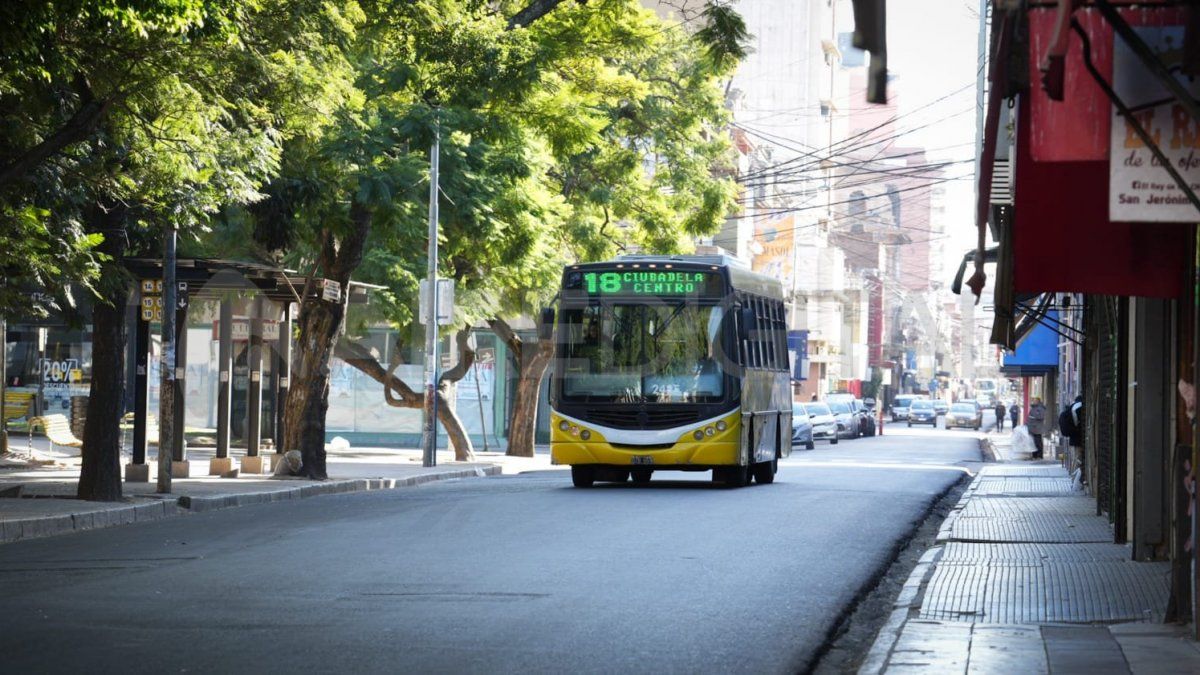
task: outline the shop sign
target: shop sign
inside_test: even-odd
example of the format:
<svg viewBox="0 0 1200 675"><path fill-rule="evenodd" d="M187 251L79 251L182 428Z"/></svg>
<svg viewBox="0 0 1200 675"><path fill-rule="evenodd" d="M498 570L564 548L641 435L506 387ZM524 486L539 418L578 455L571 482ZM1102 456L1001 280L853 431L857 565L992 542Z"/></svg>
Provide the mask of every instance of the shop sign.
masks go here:
<svg viewBox="0 0 1200 675"><path fill-rule="evenodd" d="M79 367L78 359L71 358L67 359L42 358L40 362L40 372L44 387L65 387L73 383L82 381L82 371Z"/></svg>
<svg viewBox="0 0 1200 675"><path fill-rule="evenodd" d="M250 338L250 320L246 317L235 317L231 325L232 342L248 342ZM273 341L279 339L279 321L263 319L263 341ZM220 320L215 320L212 326L212 340L219 340L220 330Z"/></svg>
<svg viewBox="0 0 1200 675"><path fill-rule="evenodd" d="M1200 214L1128 121L1113 107L1110 140L1109 220L1121 222L1195 222L1200 219ZM1200 190L1200 125L1143 64L1123 40L1113 39L1113 87L1117 94L1173 166L1193 190ZM1200 96L1200 79L1194 80L1182 75L1184 53L1184 28L1180 26L1134 27L1140 37L1194 97Z"/></svg>

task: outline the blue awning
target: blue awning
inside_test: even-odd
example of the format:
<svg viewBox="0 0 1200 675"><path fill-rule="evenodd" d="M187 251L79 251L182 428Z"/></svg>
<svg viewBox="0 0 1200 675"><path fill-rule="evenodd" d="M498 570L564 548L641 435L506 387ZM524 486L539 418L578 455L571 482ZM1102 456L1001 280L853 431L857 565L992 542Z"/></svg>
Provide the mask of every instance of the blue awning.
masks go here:
<svg viewBox="0 0 1200 675"><path fill-rule="evenodd" d="M1048 374L1057 369L1059 358L1058 344L1060 336L1048 326L1058 323L1058 311L1051 308L1041 322L1037 323L1018 343L1015 352L1004 354L1001 372L1009 377L1036 376Z"/></svg>

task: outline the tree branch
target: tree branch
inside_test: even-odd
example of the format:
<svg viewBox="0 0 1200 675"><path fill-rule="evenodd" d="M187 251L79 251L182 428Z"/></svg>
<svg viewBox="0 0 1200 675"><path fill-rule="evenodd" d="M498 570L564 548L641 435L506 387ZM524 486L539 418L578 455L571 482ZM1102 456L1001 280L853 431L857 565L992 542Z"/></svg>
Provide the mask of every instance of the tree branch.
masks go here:
<svg viewBox="0 0 1200 675"><path fill-rule="evenodd" d="M475 350L469 347L471 328L466 328L459 331L456 335L456 343L461 356L455 366L443 373L439 379L439 387L462 380L474 363L476 356Z"/></svg>
<svg viewBox="0 0 1200 675"><path fill-rule="evenodd" d="M392 365L386 370L372 354L362 345L347 341L338 341L335 350L336 356L372 379L384 385L389 404L400 407L420 407L423 397L412 389L393 373L402 363L397 359L393 359ZM395 399L394 392L399 392L399 399Z"/></svg>
<svg viewBox="0 0 1200 675"><path fill-rule="evenodd" d="M561 4L565 0L532 0L529 4L509 19L507 27L510 30L515 28L527 26L544 16Z"/></svg>
<svg viewBox="0 0 1200 675"><path fill-rule="evenodd" d="M515 354L520 356L522 349L523 341L504 320L498 317L488 318L488 324Z"/></svg>
<svg viewBox="0 0 1200 675"><path fill-rule="evenodd" d="M113 106L114 100L97 100L82 73L75 73L74 86L80 98L81 105L64 124L38 144L28 149L11 161L0 167L0 186L4 185L23 177L40 164L70 145L86 139L97 127L99 123Z"/></svg>

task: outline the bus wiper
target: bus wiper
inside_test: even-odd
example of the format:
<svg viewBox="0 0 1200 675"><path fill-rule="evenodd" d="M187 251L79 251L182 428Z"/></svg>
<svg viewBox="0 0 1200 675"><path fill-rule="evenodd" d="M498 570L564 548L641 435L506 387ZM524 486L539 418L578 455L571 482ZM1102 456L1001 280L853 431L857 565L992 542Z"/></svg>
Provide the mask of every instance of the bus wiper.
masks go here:
<svg viewBox="0 0 1200 675"><path fill-rule="evenodd" d="M655 336L655 344L657 345L660 336L664 334L665 330L682 311L687 305L683 303L679 303L672 313L661 325Z"/></svg>

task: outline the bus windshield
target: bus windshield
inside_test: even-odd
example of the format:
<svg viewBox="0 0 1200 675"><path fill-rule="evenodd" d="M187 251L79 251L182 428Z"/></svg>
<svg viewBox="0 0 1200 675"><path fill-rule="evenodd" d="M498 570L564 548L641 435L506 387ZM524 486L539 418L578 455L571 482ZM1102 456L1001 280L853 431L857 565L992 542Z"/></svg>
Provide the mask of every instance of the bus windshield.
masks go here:
<svg viewBox="0 0 1200 675"><path fill-rule="evenodd" d="M722 401L724 394L724 375L718 350L724 315L721 307L680 302L636 303L621 304L605 302L563 311L559 329L565 335L561 365L562 393L564 399L589 402L668 403L708 403Z"/></svg>

